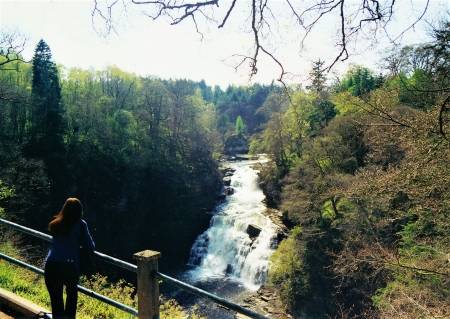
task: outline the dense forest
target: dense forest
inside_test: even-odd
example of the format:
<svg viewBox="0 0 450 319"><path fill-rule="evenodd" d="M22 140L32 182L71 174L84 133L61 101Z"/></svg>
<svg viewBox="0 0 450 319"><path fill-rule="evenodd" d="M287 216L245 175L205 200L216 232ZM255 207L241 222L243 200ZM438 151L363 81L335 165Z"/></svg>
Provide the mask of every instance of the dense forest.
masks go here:
<svg viewBox="0 0 450 319"><path fill-rule="evenodd" d="M252 116L275 86L229 87L225 92L218 87L212 89L202 81L198 83L188 80L166 80L140 77L111 66L101 71L64 68L53 63L50 47L42 39L36 47L32 63L26 63L5 54L3 58L6 63L1 71L0 176L5 190L13 189L14 195L2 200L2 206L10 219L40 231L46 231L47 224L58 212L67 197L77 197L82 200L86 219L100 251L130 261L134 253L146 249L164 251L163 264L186 261L193 241L209 224L210 216L206 214L213 206L221 185L216 153L227 136L234 134L236 117L240 116L246 124L245 132L253 132L259 128L264 116Z"/></svg>
<svg viewBox="0 0 450 319"><path fill-rule="evenodd" d="M321 60L313 65L309 92L294 90L288 95L271 95L262 107L272 111L270 120L254 146L262 145L273 160L262 172L262 185L270 199L268 203L280 209L291 226L291 237L283 241L271 260L270 283L278 288L287 307L299 318L442 318L450 316L450 222L449 120L450 22L435 30L432 42L388 51L380 59L384 65L383 74L379 75L364 67L352 66L344 77L328 85L320 69Z"/></svg>
<svg viewBox="0 0 450 319"><path fill-rule="evenodd" d="M162 264L185 262L194 239L208 226L209 215L221 186L219 159L225 140L236 133L245 135L250 142L250 153L267 153L271 160L260 168L260 183L266 195L266 205L282 212L285 224L291 229L291 236L281 242L271 259L269 284L277 288L287 310L297 318L434 318L450 316L450 235L449 211L450 207L449 126L450 22L434 30L430 43L391 49L380 56L382 67L378 73L360 65L351 65L344 76L329 80L320 59L312 64L308 86L254 85L244 87L212 88L203 81L171 80L137 76L111 66L104 70L67 69L53 63L50 47L42 40L37 44L32 62L26 63L7 48L2 48L0 68L0 203L2 216L43 232L67 196L73 196L82 199L86 218L99 251L130 261L133 253L146 248L163 252Z"/></svg>

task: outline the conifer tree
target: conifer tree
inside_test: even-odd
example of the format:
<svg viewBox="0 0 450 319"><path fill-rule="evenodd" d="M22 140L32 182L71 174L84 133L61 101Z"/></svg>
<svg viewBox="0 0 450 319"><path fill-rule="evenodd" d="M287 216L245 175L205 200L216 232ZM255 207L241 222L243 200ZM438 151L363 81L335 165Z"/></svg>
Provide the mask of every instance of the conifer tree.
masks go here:
<svg viewBox="0 0 450 319"><path fill-rule="evenodd" d="M320 60L320 57L319 60L312 63L312 69L310 73L309 73L311 80L311 85L307 88L311 90L313 92L320 94L324 91L325 91L327 78L324 74L324 69L323 71L325 61Z"/></svg>
<svg viewBox="0 0 450 319"><path fill-rule="evenodd" d="M236 124L235 129L236 135L242 135L244 131L245 127L245 126L241 117L242 116L238 116L236 120Z"/></svg>
<svg viewBox="0 0 450 319"><path fill-rule="evenodd" d="M31 143L34 151L43 156L42 152L57 152L62 145L63 119L61 100L61 89L59 83L57 67L53 61L50 47L46 44L44 40L40 40L36 47L34 56L32 62L32 70L33 74L32 85L32 101L30 121L30 131L29 129Z"/></svg>

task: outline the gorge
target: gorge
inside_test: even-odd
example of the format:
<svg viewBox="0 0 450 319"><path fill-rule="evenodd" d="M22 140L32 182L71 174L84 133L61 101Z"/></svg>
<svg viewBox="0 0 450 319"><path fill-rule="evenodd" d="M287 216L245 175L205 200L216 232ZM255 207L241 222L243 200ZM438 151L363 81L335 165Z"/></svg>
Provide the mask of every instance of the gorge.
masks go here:
<svg viewBox="0 0 450 319"><path fill-rule="evenodd" d="M191 249L189 261L187 267L176 276L182 280L237 303L241 302L247 297L257 291L260 286L267 283L268 275L269 257L278 245L278 240L281 229L263 214L266 208L264 204L264 195L258 184L258 174L257 165L267 160L262 157L256 159L228 162L226 171L234 173L228 175L230 182L228 191L229 195L219 203L212 212L210 227L196 239ZM183 307L188 308L195 304L200 308L200 313L208 317L233 318L227 311L214 306L208 301L199 300L182 292L176 292L173 296Z"/></svg>

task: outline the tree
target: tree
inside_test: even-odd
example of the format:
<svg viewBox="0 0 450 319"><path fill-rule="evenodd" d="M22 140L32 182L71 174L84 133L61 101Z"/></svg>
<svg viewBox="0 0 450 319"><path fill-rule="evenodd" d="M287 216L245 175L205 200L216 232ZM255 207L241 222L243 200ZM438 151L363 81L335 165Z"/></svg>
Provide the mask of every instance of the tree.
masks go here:
<svg viewBox="0 0 450 319"><path fill-rule="evenodd" d="M366 95L370 92L378 88L382 85L382 78L376 77L373 73L369 68L358 65L352 65L341 82L339 90L340 92L349 91L353 96L362 97Z"/></svg>
<svg viewBox="0 0 450 319"><path fill-rule="evenodd" d="M245 126L242 120L241 116L238 116L236 120L236 127L235 129L236 135L242 135L244 131L245 127Z"/></svg>
<svg viewBox="0 0 450 319"><path fill-rule="evenodd" d="M321 61L320 59L317 61L313 62L311 72L309 73L311 81L311 85L306 88L317 94L321 95L322 93L325 89L326 76L324 74L324 65L325 61Z"/></svg>
<svg viewBox="0 0 450 319"><path fill-rule="evenodd" d="M25 122L25 115L26 111L25 106L28 95L26 91L28 83L24 84L23 79L28 67L23 59L22 54L26 44L27 38L21 34L18 30L6 30L0 30L0 135L5 135L21 141L24 132Z"/></svg>
<svg viewBox="0 0 450 319"><path fill-rule="evenodd" d="M322 131L328 124L338 113L336 109L334 104L328 100L323 100L308 114L308 118L310 127L310 132L311 136L319 135Z"/></svg>
<svg viewBox="0 0 450 319"><path fill-rule="evenodd" d="M10 69L8 68L0 69L0 135L8 139L12 139L17 141L22 142L25 132L27 108L29 100L29 91L31 76L31 65L17 60L10 65L15 67Z"/></svg>
<svg viewBox="0 0 450 319"><path fill-rule="evenodd" d="M392 87L397 87L401 90L400 100L405 103L416 108L425 109L431 109L439 105L439 113L438 117L439 127L439 131L442 138L448 140L448 118L447 114L450 101L449 77L450 73L450 52L448 44L450 37L450 21L445 21L440 24L440 26L432 29L433 42L412 47L404 47L400 52L393 51L392 55L390 59L398 64L391 63L386 66L393 78L388 84Z"/></svg>
<svg viewBox="0 0 450 319"><path fill-rule="evenodd" d="M34 56L32 62L33 63L32 70L33 74L32 85L32 106L30 124L30 136L35 151L42 152L49 152L59 150L62 144L63 124L63 111L61 103L61 90L58 75L58 71L54 62L53 63L50 47L41 39L36 47Z"/></svg>
<svg viewBox="0 0 450 319"><path fill-rule="evenodd" d="M343 0L293 1L278 1L248 0L241 2L234 0L224 6L219 6L219 0L187 0L174 2L170 0L138 0L102 2L94 0L95 5L92 13L94 26L99 33L106 35L115 30L116 13L122 14L131 10L130 3L138 6L142 13L154 20L168 17L173 26L189 20L193 22L198 33L205 28L204 24L215 24L218 28L231 27L228 22L230 17L239 18L240 11L244 11L242 23L236 22L242 29L253 37L253 43L249 44L251 53L235 53L236 67L248 64L250 77L258 72L258 66L261 55L267 55L280 69L280 75L278 79L281 82L288 72L284 67L284 61L281 53L277 53L277 48L282 46L284 36L283 31L289 32L293 30L298 34L299 47L303 48L307 43L308 38L314 39L315 31L327 24L327 28L331 21L337 25L337 30L330 30L329 35L337 31L335 36L331 35L332 41L336 43L335 58L327 65L328 70L339 61L346 61L357 46L361 49L361 39L367 40L370 44L374 44L382 37L387 37L390 41L395 42L407 31L411 30L423 18L429 6L429 0L415 4L411 3L407 8L417 15L417 19L401 30L392 23L397 15L404 15L405 11L395 11L400 1L390 0L360 0L351 2ZM99 18L104 24L104 29L99 28ZM278 25L288 26L287 30L282 30ZM118 8L121 4L125 6L126 11ZM419 10L418 16L415 10Z"/></svg>
<svg viewBox="0 0 450 319"><path fill-rule="evenodd" d="M27 38L23 35L17 30L0 30L0 71L11 70L17 70L17 62L24 62L22 55L21 55L26 46Z"/></svg>
<svg viewBox="0 0 450 319"><path fill-rule="evenodd" d="M269 96L263 106L263 108L273 110L263 135L266 150L270 155L271 159L273 160L277 167L284 171L288 171L292 164L289 147L291 143L291 136L286 133L286 124L284 119L284 115L286 112L288 103L286 94L280 94L274 93Z"/></svg>
<svg viewBox="0 0 450 319"><path fill-rule="evenodd" d="M289 155L292 156L295 154L299 159L302 154L303 144L309 128L308 114L314 111L313 103L316 96L315 94L310 94L300 91L295 91L291 96L289 108L284 117L284 121L286 125L285 135L288 135L289 145Z"/></svg>

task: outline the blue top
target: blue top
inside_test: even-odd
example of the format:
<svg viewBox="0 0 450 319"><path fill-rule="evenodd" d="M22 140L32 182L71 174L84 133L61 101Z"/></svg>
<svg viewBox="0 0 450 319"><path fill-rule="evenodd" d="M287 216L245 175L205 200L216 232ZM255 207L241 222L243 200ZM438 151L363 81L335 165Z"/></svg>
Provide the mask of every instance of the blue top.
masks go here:
<svg viewBox="0 0 450 319"><path fill-rule="evenodd" d="M51 243L51 247L46 259L45 263L49 261L56 262L63 262L74 263L77 270L79 273L79 248L82 242L81 237L81 227L83 227L87 236L85 242L89 243L91 249L93 250L95 246L90 234L86 222L80 218L80 221L76 223L70 231L69 234L52 237Z"/></svg>

